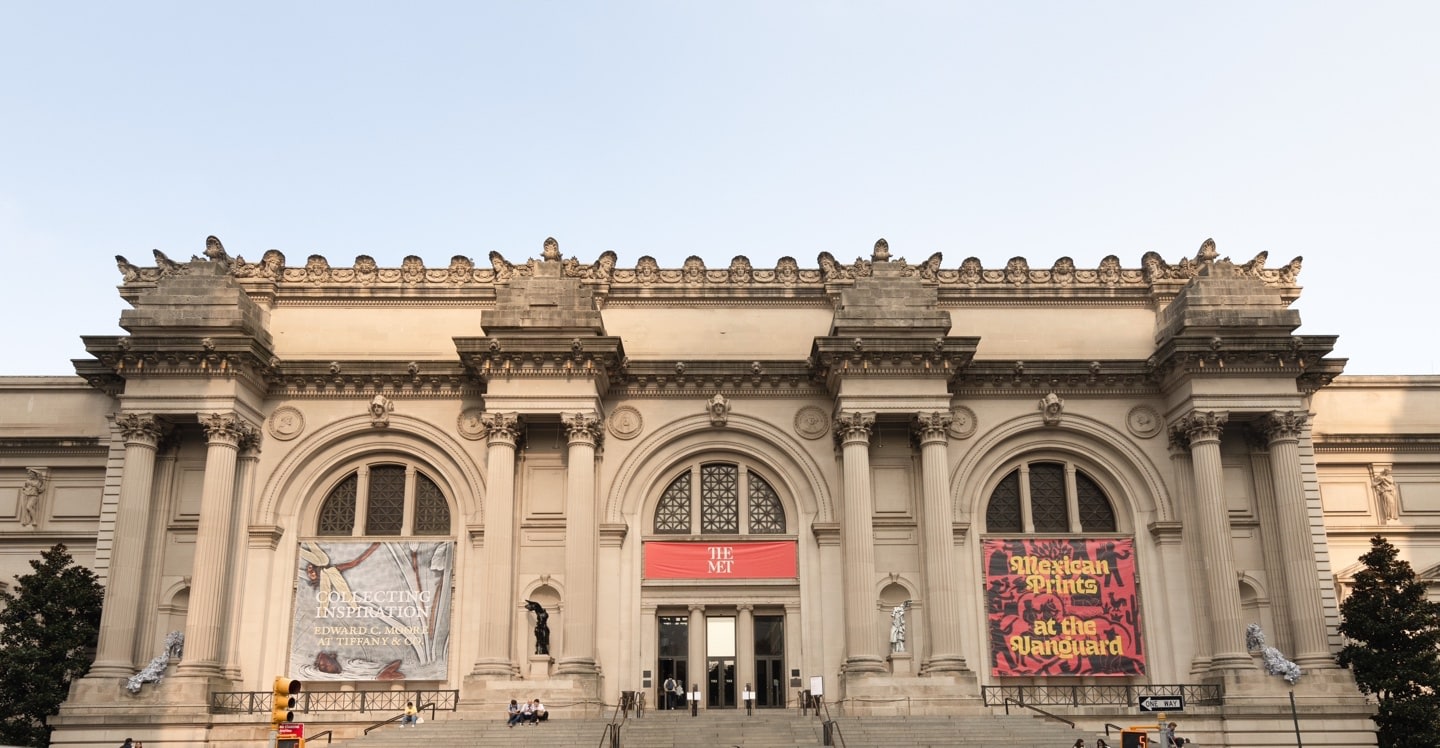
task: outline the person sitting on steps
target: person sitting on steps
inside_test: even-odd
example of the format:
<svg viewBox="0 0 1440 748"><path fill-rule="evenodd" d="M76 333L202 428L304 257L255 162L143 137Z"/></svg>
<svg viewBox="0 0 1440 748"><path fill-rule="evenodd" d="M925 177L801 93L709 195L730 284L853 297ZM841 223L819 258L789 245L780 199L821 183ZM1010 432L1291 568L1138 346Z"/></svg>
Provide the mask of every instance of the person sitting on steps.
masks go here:
<svg viewBox="0 0 1440 748"><path fill-rule="evenodd" d="M508 707L507 712L508 716L507 720L509 728L513 728L515 724L521 720L522 716L520 708L516 700L512 699Z"/></svg>
<svg viewBox="0 0 1440 748"><path fill-rule="evenodd" d="M531 709L530 724L538 724L539 722L548 720L548 713L541 701L537 698L533 702Z"/></svg>

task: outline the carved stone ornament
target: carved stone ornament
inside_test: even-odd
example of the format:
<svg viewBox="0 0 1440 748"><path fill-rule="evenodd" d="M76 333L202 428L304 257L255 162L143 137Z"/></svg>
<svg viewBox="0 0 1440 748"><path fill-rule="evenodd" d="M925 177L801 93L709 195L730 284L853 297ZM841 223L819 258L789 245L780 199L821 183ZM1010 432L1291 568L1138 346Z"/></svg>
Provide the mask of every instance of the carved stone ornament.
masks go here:
<svg viewBox="0 0 1440 748"><path fill-rule="evenodd" d="M394 409L394 404L388 397L378 394L372 398L369 408L369 412L371 417L372 426L378 428L386 428L389 424L389 415Z"/></svg>
<svg viewBox="0 0 1440 748"><path fill-rule="evenodd" d="M238 447L241 443L254 438L255 427L242 417L232 412L215 412L213 413L198 413L197 418L206 435L207 442L214 443L222 443L229 442L233 443Z"/></svg>
<svg viewBox="0 0 1440 748"><path fill-rule="evenodd" d="M600 445L603 436L602 421L596 414L589 412L562 413L561 420L566 429L568 440L571 445L588 443L596 447Z"/></svg>
<svg viewBox="0 0 1440 748"><path fill-rule="evenodd" d="M851 442L863 442L868 444L875 422L875 412L845 412L836 416L833 423L834 435L837 442L841 446Z"/></svg>
<svg viewBox="0 0 1440 748"><path fill-rule="evenodd" d="M469 408L461 412L457 418L457 430L461 437L473 441L483 439L486 435L488 430L483 419L483 410L479 408Z"/></svg>
<svg viewBox="0 0 1440 748"><path fill-rule="evenodd" d="M625 440L633 439L643 431L643 417L637 409L631 406L622 406L613 410L606 421L607 429L612 436L618 439Z"/></svg>
<svg viewBox="0 0 1440 748"><path fill-rule="evenodd" d="M1064 409L1064 401L1056 393L1052 392L1040 400L1037 407L1041 412L1042 418L1046 426L1056 426L1060 424Z"/></svg>
<svg viewBox="0 0 1440 748"><path fill-rule="evenodd" d="M1128 430L1135 436L1141 438L1150 438L1160 433L1162 425L1161 419L1158 413L1154 408L1144 405L1140 405L1132 408L1127 415L1125 422Z"/></svg>
<svg viewBox="0 0 1440 748"><path fill-rule="evenodd" d="M706 407L712 426L718 427L722 427L726 425L731 407L729 400L720 393L716 393L708 402Z"/></svg>
<svg viewBox="0 0 1440 748"><path fill-rule="evenodd" d="M1258 424L1268 440L1272 442L1284 440L1297 440L1300 436L1308 422L1309 414L1305 412L1289 411L1274 411L1261 418Z"/></svg>
<svg viewBox="0 0 1440 748"><path fill-rule="evenodd" d="M39 524L38 519L40 515L39 506L41 498L49 484L49 468L43 467L31 467L26 469L27 477L20 490L20 500L18 515L19 521L22 526L36 528Z"/></svg>
<svg viewBox="0 0 1440 748"><path fill-rule="evenodd" d="M1228 413L1221 411L1192 411L1178 420L1172 427L1179 433L1183 435L1187 444L1193 447L1198 440L1218 441L1225 425L1228 421Z"/></svg>
<svg viewBox="0 0 1440 748"><path fill-rule="evenodd" d="M1383 521L1388 524L1398 521L1399 515L1399 502L1396 484L1393 477L1391 464L1375 464L1371 465L1372 479L1372 485L1379 505L1380 515Z"/></svg>
<svg viewBox="0 0 1440 748"><path fill-rule="evenodd" d="M515 413L484 412L481 417L488 437L488 443L493 444L501 442L517 445L524 428L523 420Z"/></svg>
<svg viewBox="0 0 1440 748"><path fill-rule="evenodd" d="M797 434L805 439L814 440L824 437L829 431L829 419L826 414L821 408L813 406L806 406L797 411L794 420L794 427Z"/></svg>
<svg viewBox="0 0 1440 748"><path fill-rule="evenodd" d="M166 430L166 425L151 414L129 413L123 413L115 418L115 423L127 442L140 442L156 446Z"/></svg>
<svg viewBox="0 0 1440 748"><path fill-rule="evenodd" d="M913 437L916 443L921 444L934 440L938 440L942 442L948 438L949 428L953 418L952 413L935 411L918 413L912 422L911 427Z"/></svg>
<svg viewBox="0 0 1440 748"><path fill-rule="evenodd" d="M267 422L267 431L274 438L281 441L289 441L299 436L305 428L305 420L302 413L296 408L289 406L283 406L273 411Z"/></svg>
<svg viewBox="0 0 1440 748"><path fill-rule="evenodd" d="M978 426L978 421L974 412L966 406L954 406L951 411L951 418L948 429L950 437L956 439L964 439L974 435Z"/></svg>

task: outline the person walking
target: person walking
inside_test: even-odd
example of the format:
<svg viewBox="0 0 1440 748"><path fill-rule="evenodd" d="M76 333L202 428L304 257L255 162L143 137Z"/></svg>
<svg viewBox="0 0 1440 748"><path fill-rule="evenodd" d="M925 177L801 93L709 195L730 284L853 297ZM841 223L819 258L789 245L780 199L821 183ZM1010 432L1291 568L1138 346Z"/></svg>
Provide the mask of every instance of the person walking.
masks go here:
<svg viewBox="0 0 1440 748"><path fill-rule="evenodd" d="M668 710L675 708L674 701L674 695L678 688L677 680L673 677L667 677L662 686L664 702L661 709Z"/></svg>

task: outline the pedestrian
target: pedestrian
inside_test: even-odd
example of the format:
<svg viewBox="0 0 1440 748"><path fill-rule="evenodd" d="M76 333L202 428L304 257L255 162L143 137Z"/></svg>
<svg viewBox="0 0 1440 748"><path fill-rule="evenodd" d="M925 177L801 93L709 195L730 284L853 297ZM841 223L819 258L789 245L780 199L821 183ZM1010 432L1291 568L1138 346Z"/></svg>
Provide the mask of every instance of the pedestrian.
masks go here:
<svg viewBox="0 0 1440 748"><path fill-rule="evenodd" d="M1177 737L1175 733L1178 726L1176 722L1172 721L1165 726L1161 732L1160 748L1179 748L1187 742L1184 738Z"/></svg>
<svg viewBox="0 0 1440 748"><path fill-rule="evenodd" d="M662 688L664 696L663 709L668 710L675 708L674 694L678 691L678 685L675 677L667 677L664 682Z"/></svg>

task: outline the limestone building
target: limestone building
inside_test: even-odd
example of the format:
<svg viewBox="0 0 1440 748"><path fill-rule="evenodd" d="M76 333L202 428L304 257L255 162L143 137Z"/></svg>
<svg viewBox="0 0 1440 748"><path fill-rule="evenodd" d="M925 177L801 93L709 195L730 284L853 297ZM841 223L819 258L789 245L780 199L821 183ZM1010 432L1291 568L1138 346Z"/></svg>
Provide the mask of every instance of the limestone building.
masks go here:
<svg viewBox="0 0 1440 748"><path fill-rule="evenodd" d="M57 540L100 574L108 591L95 663L57 718L56 745L112 745L142 724L153 741L186 746L263 738L265 717L236 705L283 674L303 680L314 703L306 721L342 735L374 720L352 705L416 691L482 713L520 696L595 712L637 690L655 707L667 678L700 692L705 709L733 709L752 690L759 708L794 708L805 689L846 713L982 714L1018 697L1091 725L1136 723L1135 694L1184 696L1187 732L1212 745L1263 745L1290 728L1288 685L1263 672L1244 635L1251 622L1306 672L1294 689L1302 727L1350 745L1373 745L1368 706L1334 659L1338 596L1373 533L1387 533L1436 577L1440 553L1413 543L1440 530L1440 381L1433 377L1344 377L1330 336L1296 335L1299 259L1278 268L1220 258L1212 242L1174 263L1148 252L1134 270L1107 256L1096 270L1013 259L1003 268L893 258L882 239L868 259L754 267L742 256L716 268L693 256L673 270L646 256L627 269L608 251L592 264L564 258L553 239L534 260L454 258L441 268L413 256L391 269L363 256L343 267L316 255L297 265L273 249L256 262L230 256L212 236L203 258L138 267L119 257L125 335L88 337L74 377L0 378L0 578L6 583ZM158 682L126 683L164 650L170 632L184 632L183 653Z"/></svg>

